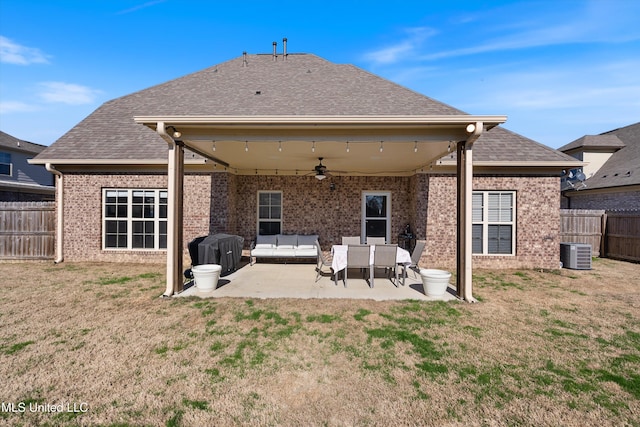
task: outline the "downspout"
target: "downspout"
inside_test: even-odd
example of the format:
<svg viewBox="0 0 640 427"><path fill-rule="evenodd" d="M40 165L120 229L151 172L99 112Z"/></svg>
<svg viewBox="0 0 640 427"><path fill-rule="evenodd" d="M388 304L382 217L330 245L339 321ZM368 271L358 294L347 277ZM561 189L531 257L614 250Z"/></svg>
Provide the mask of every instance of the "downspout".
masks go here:
<svg viewBox="0 0 640 427"><path fill-rule="evenodd" d="M63 191L63 174L52 166L51 163L45 163L45 169L55 176L56 198L57 205L56 244L56 257L53 263L58 264L64 260L63 251L63 233L64 219L63 210L64 206Z"/></svg>
<svg viewBox="0 0 640 427"><path fill-rule="evenodd" d="M473 183L473 172L472 149L473 145L482 134L484 127L482 122L469 124L465 129L470 135L466 140L458 144L458 172L460 182L458 186L459 190L458 211L458 237L459 241L458 248L458 267L457 286L458 296L468 302L478 302L473 296L472 267L472 205ZM462 259L460 252L463 248Z"/></svg>

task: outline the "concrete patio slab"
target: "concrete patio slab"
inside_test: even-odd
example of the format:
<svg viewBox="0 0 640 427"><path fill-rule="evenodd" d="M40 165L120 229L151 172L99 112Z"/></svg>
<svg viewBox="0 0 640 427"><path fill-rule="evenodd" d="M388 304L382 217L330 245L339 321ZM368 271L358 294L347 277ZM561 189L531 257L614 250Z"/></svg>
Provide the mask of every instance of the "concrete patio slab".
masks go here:
<svg viewBox="0 0 640 427"><path fill-rule="evenodd" d="M345 287L342 280L338 280L338 285L332 280L328 272L323 274L317 282L315 264L304 264L258 263L253 265L244 265L233 273L220 279L217 287L214 291L203 292L192 286L175 296L183 297L192 296L207 298L235 297L240 298L289 298L310 299L317 298L340 299L370 299L379 301L392 300L411 300L442 301L457 300L450 284L449 291L439 298L435 298L425 295L421 279L415 277L411 271L403 287L401 284L397 287L379 271L374 278L374 288L370 288L367 281L357 272L350 273Z"/></svg>

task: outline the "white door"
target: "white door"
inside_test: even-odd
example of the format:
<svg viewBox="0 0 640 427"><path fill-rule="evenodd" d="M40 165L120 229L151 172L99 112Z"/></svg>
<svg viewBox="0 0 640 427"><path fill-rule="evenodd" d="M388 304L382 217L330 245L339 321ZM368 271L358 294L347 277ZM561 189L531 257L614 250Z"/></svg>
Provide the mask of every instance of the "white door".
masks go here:
<svg viewBox="0 0 640 427"><path fill-rule="evenodd" d="M366 242L366 237L384 237L386 242L390 242L391 218L391 192L363 192L362 199L362 228L363 242Z"/></svg>

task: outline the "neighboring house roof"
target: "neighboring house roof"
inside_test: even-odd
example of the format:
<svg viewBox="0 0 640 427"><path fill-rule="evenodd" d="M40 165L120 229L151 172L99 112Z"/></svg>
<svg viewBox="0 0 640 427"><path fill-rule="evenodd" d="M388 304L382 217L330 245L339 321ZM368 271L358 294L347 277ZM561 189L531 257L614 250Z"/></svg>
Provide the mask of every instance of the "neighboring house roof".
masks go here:
<svg viewBox="0 0 640 427"><path fill-rule="evenodd" d="M580 149L602 149L614 151L625 146L625 144L614 134L603 134L601 135L586 135L558 149L559 151L568 152Z"/></svg>
<svg viewBox="0 0 640 427"><path fill-rule="evenodd" d="M585 181L586 189L592 189L618 187L633 185L640 185L640 122L631 125L603 133L590 139L596 141L600 144L604 141L609 144L616 144L618 145L607 145L610 147L620 147L603 165L596 173ZM576 142L563 147L559 150L566 151L576 147L568 147ZM601 144L597 147L604 147ZM621 142L616 143L616 140Z"/></svg>
<svg viewBox="0 0 640 427"><path fill-rule="evenodd" d="M167 144L152 130L133 121L134 116L186 116L209 115L256 116L287 115L326 115L365 116L388 115L424 116L433 115L467 115L459 110L351 65L335 64L311 54L291 54L274 62L272 55L259 55L242 56L203 70L105 103L38 156L37 160L61 163L85 159L100 159L116 163L139 160L152 161L167 161ZM474 147L474 161L493 161L524 162L531 161L550 162L575 160L564 154L500 127L495 127L481 136Z"/></svg>
<svg viewBox="0 0 640 427"><path fill-rule="evenodd" d="M15 137L4 132L0 131L0 149L4 148L25 153L32 154L36 154L41 152L47 147L42 145L22 140Z"/></svg>

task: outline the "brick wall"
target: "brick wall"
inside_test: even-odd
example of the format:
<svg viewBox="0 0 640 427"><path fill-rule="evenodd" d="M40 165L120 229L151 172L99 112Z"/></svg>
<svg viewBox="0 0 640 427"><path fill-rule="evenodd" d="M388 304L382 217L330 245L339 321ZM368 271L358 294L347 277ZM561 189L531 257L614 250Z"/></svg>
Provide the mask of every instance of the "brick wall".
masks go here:
<svg viewBox="0 0 640 427"><path fill-rule="evenodd" d="M102 188L167 188L167 176L160 174L138 174L134 175L118 174L88 174L66 173L64 177L64 258L68 261L142 262L166 263L166 251L150 251L138 250L134 251L102 250ZM184 239L185 255L187 252L187 243L195 237L209 234L209 217L211 178L207 173L203 175L186 175L184 182L185 193L184 202Z"/></svg>
<svg viewBox="0 0 640 427"><path fill-rule="evenodd" d="M627 191L621 192L619 191L606 193L604 192L592 193L585 191L572 192L568 202L564 204L564 208L579 209L591 209L614 210L631 210L640 208L640 190L635 191Z"/></svg>
<svg viewBox="0 0 640 427"><path fill-rule="evenodd" d="M236 214L238 221L235 233L244 237L246 242L252 241L256 236L257 194L259 190L283 191L283 233L319 234L322 247L327 247L340 242L342 236L361 235L361 203L362 191L390 191L392 195L392 212L391 237L395 243L398 235L410 219L410 177L342 177L336 176L320 181L311 176L236 176L237 197ZM332 183L335 189L331 190Z"/></svg>
<svg viewBox="0 0 640 427"><path fill-rule="evenodd" d="M559 178L476 176L473 181L473 190L497 190L516 191L516 213L517 217L516 238L516 256L474 255L473 260L473 267L502 268L540 268L557 269L559 265L559 242L560 226L559 211L560 207ZM430 176L427 228L427 245L423 259L424 266L455 269L456 259L456 178L449 176Z"/></svg>
<svg viewBox="0 0 640 427"><path fill-rule="evenodd" d="M392 193L392 218L391 231L392 243L397 243L397 236L408 222L419 238L426 238L427 244L421 266L456 269L456 176L419 174L411 177L333 177L320 181L311 176L236 176L226 173L186 174L184 189L184 247L187 260L187 243L197 236L219 233L229 233L244 236L246 248L256 236L257 191L262 190L283 191L283 233L319 234L323 249L340 242L342 235L361 235L361 191L388 191ZM475 190L508 190L517 192L517 252L515 256L474 256L474 267L511 268L559 268L559 178L475 176L473 185ZM166 251L102 251L102 188L166 188L167 180L164 174L82 174L66 173L64 180L65 204L65 259L72 261L144 262L166 262Z"/></svg>

